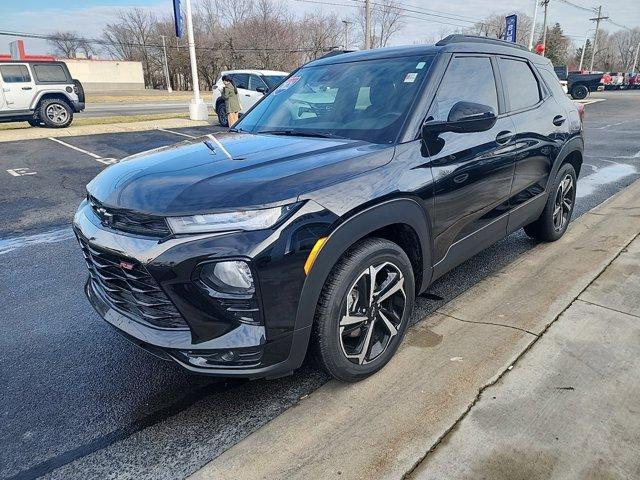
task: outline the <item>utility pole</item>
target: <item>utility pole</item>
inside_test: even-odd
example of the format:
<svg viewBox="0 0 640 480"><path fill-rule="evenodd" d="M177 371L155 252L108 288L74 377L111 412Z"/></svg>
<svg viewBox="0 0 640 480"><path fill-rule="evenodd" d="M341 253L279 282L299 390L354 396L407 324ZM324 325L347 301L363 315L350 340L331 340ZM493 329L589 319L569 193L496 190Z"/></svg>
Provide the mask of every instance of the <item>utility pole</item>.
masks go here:
<svg viewBox="0 0 640 480"><path fill-rule="evenodd" d="M543 33L543 35L542 44L544 48L542 52L542 56L545 57L546 55L546 49L547 27L547 17L548 5L550 0L542 0L542 4L544 7Z"/></svg>
<svg viewBox="0 0 640 480"><path fill-rule="evenodd" d="M585 53L585 51L588 39L589 33L587 32L586 36L585 34L585 39L582 48L581 55L579 67L578 71L582 71L583 62Z"/></svg>
<svg viewBox="0 0 640 480"><path fill-rule="evenodd" d="M189 105L190 119L195 120L208 120L208 113L207 106L200 98L198 73L196 55L193 27L191 0L185 0L187 32L190 57L192 77L192 84L194 92L194 97Z"/></svg>
<svg viewBox="0 0 640 480"><path fill-rule="evenodd" d="M371 9L370 0L365 0L365 42L364 49L371 49Z"/></svg>
<svg viewBox="0 0 640 480"><path fill-rule="evenodd" d="M529 51L532 51L533 47L535 31L537 17L538 5L538 0L534 0L534 8L533 19L529 43Z"/></svg>
<svg viewBox="0 0 640 480"><path fill-rule="evenodd" d="M166 85L167 91L171 93L173 91L172 90L169 73L168 62L167 57L167 53L165 41L166 36L164 35L160 35L162 39L163 49L164 55L163 68L165 75Z"/></svg>
<svg viewBox="0 0 640 480"><path fill-rule="evenodd" d="M348 50L349 46L349 36L348 38L349 30L349 25L354 22L343 20L342 19L342 23L343 23L345 27L344 36L345 34L344 46L344 50Z"/></svg>
<svg viewBox="0 0 640 480"><path fill-rule="evenodd" d="M590 67L590 71L594 71L593 70L598 34L600 21L610 17L602 17L602 8L600 5L598 8L598 17L589 19L592 21L596 21L596 25L592 50L592 54Z"/></svg>
<svg viewBox="0 0 640 480"><path fill-rule="evenodd" d="M632 72L636 73L637 72L636 68L638 61L640 50L640 43L639 43L636 49L636 51L632 68Z"/></svg>

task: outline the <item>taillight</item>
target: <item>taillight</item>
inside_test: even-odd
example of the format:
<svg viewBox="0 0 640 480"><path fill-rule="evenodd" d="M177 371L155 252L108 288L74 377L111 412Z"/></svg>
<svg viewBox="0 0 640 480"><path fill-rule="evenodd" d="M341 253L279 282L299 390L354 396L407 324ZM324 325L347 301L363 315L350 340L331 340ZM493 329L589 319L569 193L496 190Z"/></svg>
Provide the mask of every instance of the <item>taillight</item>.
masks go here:
<svg viewBox="0 0 640 480"><path fill-rule="evenodd" d="M578 111L581 122L584 122L585 110L584 104L582 104L578 103L577 106Z"/></svg>

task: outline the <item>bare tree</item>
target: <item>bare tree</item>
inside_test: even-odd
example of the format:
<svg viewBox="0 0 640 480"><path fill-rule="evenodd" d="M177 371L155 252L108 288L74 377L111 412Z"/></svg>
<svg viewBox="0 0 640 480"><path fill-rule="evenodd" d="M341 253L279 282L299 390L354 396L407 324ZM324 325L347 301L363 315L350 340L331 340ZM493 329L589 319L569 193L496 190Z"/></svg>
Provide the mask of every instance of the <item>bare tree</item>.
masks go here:
<svg viewBox="0 0 640 480"><path fill-rule="evenodd" d="M400 4L394 0L381 0L372 3L371 10L371 48L377 48L387 46L392 37L404 27L405 23ZM365 14L364 7L361 7L357 16L352 20L358 27L358 32L362 46L364 46L365 28Z"/></svg>
<svg viewBox="0 0 640 480"><path fill-rule="evenodd" d="M506 22L505 18L507 14L503 15L499 14L495 14L487 17L471 26L466 32L469 34L504 39L506 32ZM516 43L523 45L528 44L532 23L533 21L531 17L521 12L514 12L518 17L518 26L516 34ZM542 28L537 24L534 39L541 35Z"/></svg>
<svg viewBox="0 0 640 480"><path fill-rule="evenodd" d="M88 40L81 37L75 32L65 31L57 31L52 33L51 37L48 40L49 44L53 47L52 53L57 56L68 58L77 58L81 52L87 58L91 56L93 51Z"/></svg>

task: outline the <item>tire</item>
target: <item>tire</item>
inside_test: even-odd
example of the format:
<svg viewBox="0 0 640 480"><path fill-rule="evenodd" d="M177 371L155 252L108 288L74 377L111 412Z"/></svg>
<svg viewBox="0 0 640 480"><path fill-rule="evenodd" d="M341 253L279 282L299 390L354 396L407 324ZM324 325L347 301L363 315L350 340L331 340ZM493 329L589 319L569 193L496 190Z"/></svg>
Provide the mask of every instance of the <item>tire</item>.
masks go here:
<svg viewBox="0 0 640 480"><path fill-rule="evenodd" d="M53 98L55 99L46 99L41 102L38 111L38 116L45 125L50 128L64 128L71 124L73 117L73 112L70 106L65 101Z"/></svg>
<svg viewBox="0 0 640 480"><path fill-rule="evenodd" d="M224 127L228 127L228 118L226 108L226 106L224 102L219 102L216 108L216 113L218 117L218 121L220 126Z"/></svg>
<svg viewBox="0 0 640 480"><path fill-rule="evenodd" d="M396 244L385 239L371 238L357 243L348 250L335 265L327 279L320 296L314 321L314 329L311 347L320 366L336 379L348 382L360 381L383 368L394 355L406 331L415 296L415 282L412 266L405 252ZM370 303L371 295L369 286L374 277L374 301ZM386 285L384 292L380 294L380 287Z"/></svg>
<svg viewBox="0 0 640 480"><path fill-rule="evenodd" d="M571 94L572 98L577 100L581 100L586 98L588 96L589 92L588 88L584 85L579 84L581 85L576 85L572 87Z"/></svg>
<svg viewBox="0 0 640 480"><path fill-rule="evenodd" d="M532 238L544 241L555 241L563 236L568 226L575 205L577 181L575 169L571 164L567 163L560 167L550 191L545 207L540 217L534 222L524 227L526 234Z"/></svg>

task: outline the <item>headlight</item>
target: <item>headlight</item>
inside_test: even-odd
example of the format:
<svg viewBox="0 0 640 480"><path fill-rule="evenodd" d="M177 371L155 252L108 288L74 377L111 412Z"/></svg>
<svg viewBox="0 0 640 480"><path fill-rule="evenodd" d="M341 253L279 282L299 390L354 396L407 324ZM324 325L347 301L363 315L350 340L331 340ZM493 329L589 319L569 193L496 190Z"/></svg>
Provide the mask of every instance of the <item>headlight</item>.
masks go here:
<svg viewBox="0 0 640 480"><path fill-rule="evenodd" d="M275 225L300 204L291 204L281 207L277 207L265 209L245 210L230 212L207 214L177 217L168 217L167 220L172 231L177 234L184 233L197 233L231 231L244 230L257 230L269 228Z"/></svg>

